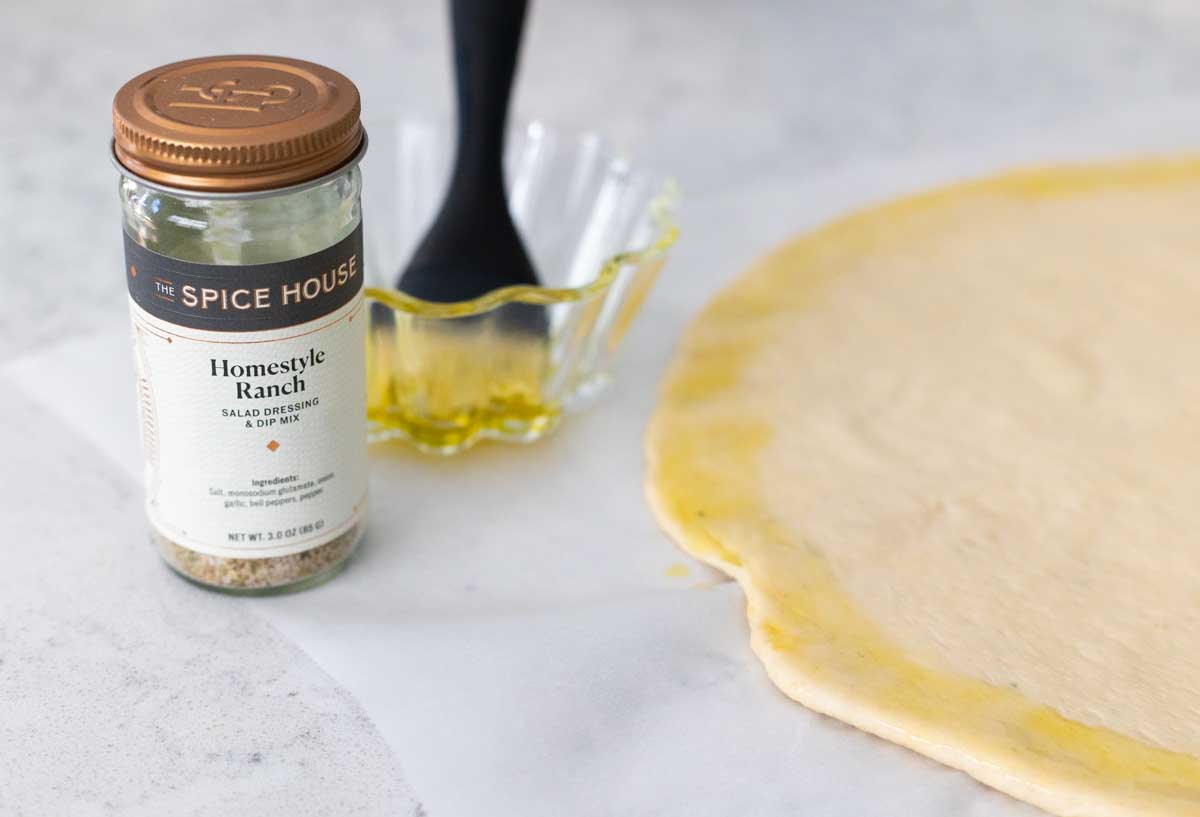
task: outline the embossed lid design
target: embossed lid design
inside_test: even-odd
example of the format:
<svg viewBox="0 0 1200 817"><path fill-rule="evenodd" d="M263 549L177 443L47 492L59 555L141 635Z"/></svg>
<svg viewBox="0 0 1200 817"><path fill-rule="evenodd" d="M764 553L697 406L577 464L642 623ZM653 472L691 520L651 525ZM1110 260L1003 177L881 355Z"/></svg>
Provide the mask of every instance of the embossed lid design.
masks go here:
<svg viewBox="0 0 1200 817"><path fill-rule="evenodd" d="M146 72L129 81L115 95L113 109L115 157L130 173L154 183L197 191L220 192L255 191L287 186L323 176L355 156L363 141L358 90L350 80L338 72L310 62L278 57L243 55L195 59L170 64Z"/></svg>

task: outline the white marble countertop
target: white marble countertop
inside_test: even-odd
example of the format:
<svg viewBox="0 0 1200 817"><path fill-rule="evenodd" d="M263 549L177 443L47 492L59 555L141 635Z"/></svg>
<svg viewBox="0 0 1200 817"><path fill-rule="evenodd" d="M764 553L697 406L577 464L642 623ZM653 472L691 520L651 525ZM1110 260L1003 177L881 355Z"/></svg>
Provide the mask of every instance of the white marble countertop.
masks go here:
<svg viewBox="0 0 1200 817"><path fill-rule="evenodd" d="M681 181L683 240L628 340L614 392L547 442L528 448L488 446L449 462L384 450L373 457L371 532L363 552L337 581L307 593L265 600L233 600L199 591L170 576L143 542L114 178L106 157L108 106L115 87L138 71L182 56L243 51L294 54L337 66L361 85L366 111L446 111L450 93L445 25L439 4L209 2L201 10L151 2L96 3L6 0L0 38L5 81L0 84L0 244L7 254L0 305L0 363L7 386L0 408L0 518L9 530L0 580L0 815L358 815L660 817L759 815L1016 817L1035 813L952 772L796 707L773 690L749 651L739 590L695 565L683 579L666 575L683 558L657 529L641 497L641 436L658 381L682 325L715 290L770 244L860 203L1011 164L1189 147L1200 137L1200 12L1184 0L832 3L591 0L534 3L516 114L602 130Z"/></svg>

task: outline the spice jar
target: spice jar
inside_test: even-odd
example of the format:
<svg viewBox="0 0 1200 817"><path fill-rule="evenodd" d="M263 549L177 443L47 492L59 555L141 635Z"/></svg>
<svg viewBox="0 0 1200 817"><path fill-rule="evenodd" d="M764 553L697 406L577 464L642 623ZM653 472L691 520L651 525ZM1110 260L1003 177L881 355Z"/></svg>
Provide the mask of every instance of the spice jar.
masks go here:
<svg viewBox="0 0 1200 817"><path fill-rule="evenodd" d="M146 471L146 507L152 539L169 565L191 581L231 592L264 593L309 586L335 573L357 546L363 531L367 478L365 426L363 264L359 162L366 144L357 89L346 77L328 68L298 60L258 56L229 56L184 61L145 72L122 87L115 97L113 155L120 173L126 264Z"/></svg>

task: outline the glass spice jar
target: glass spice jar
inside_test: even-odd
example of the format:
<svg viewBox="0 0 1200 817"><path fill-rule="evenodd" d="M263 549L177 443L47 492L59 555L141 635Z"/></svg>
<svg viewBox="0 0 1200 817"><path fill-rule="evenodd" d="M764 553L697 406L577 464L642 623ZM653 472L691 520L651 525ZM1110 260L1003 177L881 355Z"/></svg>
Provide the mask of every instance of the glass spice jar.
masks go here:
<svg viewBox="0 0 1200 817"><path fill-rule="evenodd" d="M334 574L362 539L367 483L364 364L363 263L359 161L366 148L357 89L345 76L301 60L256 56L227 56L185 61L150 70L121 87L114 100L113 156L121 176L119 184L146 474L146 507L152 539L169 566L189 580L224 591L257 594L308 587Z"/></svg>

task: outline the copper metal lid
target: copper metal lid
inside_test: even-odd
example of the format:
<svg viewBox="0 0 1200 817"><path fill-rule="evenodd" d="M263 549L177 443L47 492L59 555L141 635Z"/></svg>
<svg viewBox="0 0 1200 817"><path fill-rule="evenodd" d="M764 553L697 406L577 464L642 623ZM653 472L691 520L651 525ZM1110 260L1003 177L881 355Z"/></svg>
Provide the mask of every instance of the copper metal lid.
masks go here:
<svg viewBox="0 0 1200 817"><path fill-rule="evenodd" d="M358 90L350 80L338 72L313 63L287 58L246 55L194 59L162 66L135 77L119 90L113 102L114 152L118 161L133 174L160 185L209 192L255 191L288 186L323 176L355 156L363 140Z"/></svg>

